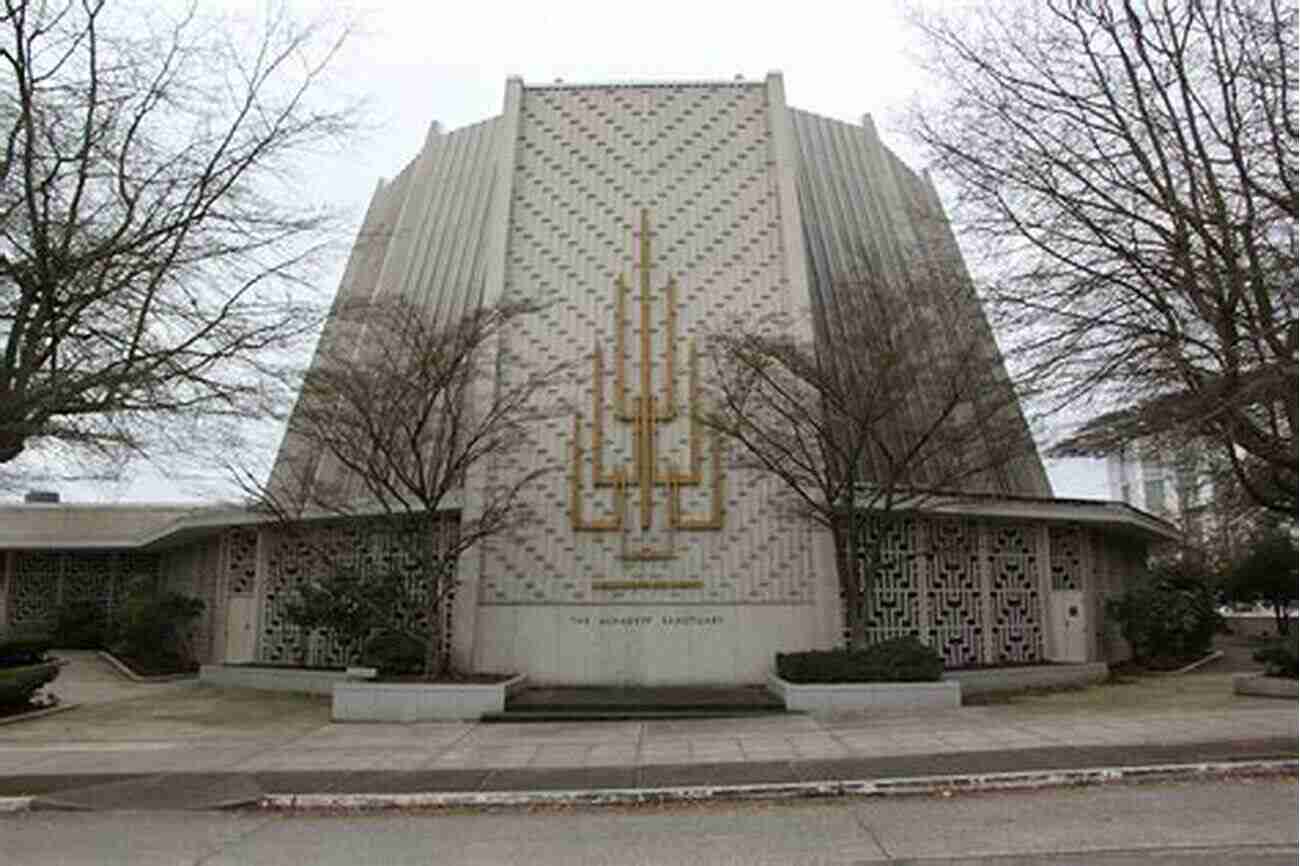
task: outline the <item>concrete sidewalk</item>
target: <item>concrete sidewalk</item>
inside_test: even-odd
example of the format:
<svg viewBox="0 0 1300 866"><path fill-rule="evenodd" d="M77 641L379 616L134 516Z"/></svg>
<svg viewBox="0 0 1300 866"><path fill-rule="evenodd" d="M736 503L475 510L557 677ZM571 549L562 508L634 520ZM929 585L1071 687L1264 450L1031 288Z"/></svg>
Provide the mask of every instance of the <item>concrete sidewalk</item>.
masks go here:
<svg viewBox="0 0 1300 866"><path fill-rule="evenodd" d="M105 807L206 806L254 798L255 793L381 793L631 789L792 783L1283 758L1297 757L1297 707L1295 702L1232 696L1229 675L1199 675L1034 697L1010 703L937 712L830 719L794 715L748 718L589 723L484 724L480 723L332 724L326 699L218 689L191 682L129 687L113 699L101 688L101 702L35 721L0 728L0 796L42 796L76 805L75 791L95 789L80 805ZM87 678L74 659L68 686Z"/></svg>

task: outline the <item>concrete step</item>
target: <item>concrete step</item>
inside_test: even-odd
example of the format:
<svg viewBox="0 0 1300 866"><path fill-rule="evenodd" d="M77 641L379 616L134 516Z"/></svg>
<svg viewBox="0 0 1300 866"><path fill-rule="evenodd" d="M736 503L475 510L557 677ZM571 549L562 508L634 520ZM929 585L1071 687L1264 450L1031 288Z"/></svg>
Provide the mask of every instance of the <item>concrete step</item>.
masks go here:
<svg viewBox="0 0 1300 866"><path fill-rule="evenodd" d="M635 721L654 720L732 718L784 715L788 712L783 708L773 710L737 707L682 708L664 709L652 707L634 708L572 708L534 709L484 714L480 720L486 723Z"/></svg>
<svg viewBox="0 0 1300 866"><path fill-rule="evenodd" d="M762 686L716 687L685 686L655 687L613 687L535 687L526 689L508 698L504 712L487 715L483 721L506 722L535 721L578 721L723 718L782 714L786 712L782 700Z"/></svg>

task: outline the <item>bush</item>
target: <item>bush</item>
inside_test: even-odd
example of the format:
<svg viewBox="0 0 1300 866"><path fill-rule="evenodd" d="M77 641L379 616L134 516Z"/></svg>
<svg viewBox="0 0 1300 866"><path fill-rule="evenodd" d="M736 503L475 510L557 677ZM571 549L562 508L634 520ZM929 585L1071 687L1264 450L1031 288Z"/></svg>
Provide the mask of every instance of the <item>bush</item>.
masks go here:
<svg viewBox="0 0 1300 866"><path fill-rule="evenodd" d="M801 683L898 682L920 682L939 681L943 671L943 660L939 653L912 635L877 643L860 650L812 651L776 654L777 675L790 682Z"/></svg>
<svg viewBox="0 0 1300 866"><path fill-rule="evenodd" d="M1171 663L1203 656L1208 652L1221 619L1217 611L1213 592L1205 582L1158 580L1136 587L1106 602L1106 613L1118 622L1122 633L1131 646L1137 661Z"/></svg>
<svg viewBox="0 0 1300 866"><path fill-rule="evenodd" d="M1253 659L1266 665L1265 675L1272 677L1283 677L1293 679L1300 678L1298 670L1297 647L1294 641L1283 639L1273 641L1268 645L1254 652Z"/></svg>
<svg viewBox="0 0 1300 866"><path fill-rule="evenodd" d="M384 631L376 635L366 642L361 654L362 664L377 668L381 676L396 676L418 674L424 671L426 656L426 644L409 635L392 631Z"/></svg>
<svg viewBox="0 0 1300 866"><path fill-rule="evenodd" d="M0 668L10 668L36 664L46 661L50 645L48 641L9 641L0 643Z"/></svg>
<svg viewBox="0 0 1300 866"><path fill-rule="evenodd" d="M10 642L0 644L0 707L21 709L23 705L31 704L36 691L57 677L61 663L47 658L48 645L42 643L30 642Z"/></svg>
<svg viewBox="0 0 1300 866"><path fill-rule="evenodd" d="M65 603L57 610L54 641L57 646L69 649L100 649L106 645L107 631L107 622L103 608L94 601L84 600Z"/></svg>
<svg viewBox="0 0 1300 866"><path fill-rule="evenodd" d="M142 663L148 673L180 672L192 669L195 661L189 638L190 623L202 614L206 604L201 600L172 592L158 593L146 582L134 587L126 602L122 625L113 648L115 652L130 660Z"/></svg>

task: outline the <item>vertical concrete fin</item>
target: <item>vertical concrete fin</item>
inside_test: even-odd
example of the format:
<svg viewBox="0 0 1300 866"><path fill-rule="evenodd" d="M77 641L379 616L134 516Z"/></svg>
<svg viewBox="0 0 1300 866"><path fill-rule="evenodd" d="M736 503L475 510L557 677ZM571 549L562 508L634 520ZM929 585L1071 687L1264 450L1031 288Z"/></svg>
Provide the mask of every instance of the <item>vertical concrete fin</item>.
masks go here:
<svg viewBox="0 0 1300 866"><path fill-rule="evenodd" d="M792 125L791 115L786 103L783 76L779 71L768 72L765 83L767 98L771 164L776 189L780 220L780 236L783 253L785 288L782 312L791 317L796 329L795 336L800 339L812 339L812 324L807 314L811 301L808 273L808 265L798 197L799 154Z"/></svg>
<svg viewBox="0 0 1300 866"><path fill-rule="evenodd" d="M496 134L494 166L492 174L492 195L488 210L486 247L485 251L486 267L481 304L497 303L504 295L507 246L510 217L510 206L520 126L521 107L524 87L522 78L513 75L507 80L500 123Z"/></svg>

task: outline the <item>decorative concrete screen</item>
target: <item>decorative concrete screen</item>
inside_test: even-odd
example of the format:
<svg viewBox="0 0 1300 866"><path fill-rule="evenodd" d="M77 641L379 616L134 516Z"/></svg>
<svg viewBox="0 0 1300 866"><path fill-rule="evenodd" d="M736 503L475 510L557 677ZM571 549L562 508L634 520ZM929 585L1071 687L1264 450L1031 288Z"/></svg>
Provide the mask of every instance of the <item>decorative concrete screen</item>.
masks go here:
<svg viewBox="0 0 1300 866"><path fill-rule="evenodd" d="M153 553L102 551L57 551L18 551L12 554L13 569L8 599L6 632L19 635L43 635L52 632L60 606L76 602L91 602L102 610L107 622L114 621L133 581L140 579L155 580L159 573L159 557Z"/></svg>
<svg viewBox="0 0 1300 866"><path fill-rule="evenodd" d="M426 544L435 548L448 542L458 523L454 515L437 518L374 517L301 524L293 527L273 526L262 530L266 553L266 575L258 592L262 600L256 650L256 661L273 664L306 664L314 666L342 666L348 663L344 649L321 633L305 633L286 618L285 608L294 598L294 590L306 580L324 578L337 571L354 571L364 575L396 570L417 585L412 606L393 611L393 622L414 629L425 620L429 587L421 584L415 545ZM451 621L443 627L444 640L451 641Z"/></svg>
<svg viewBox="0 0 1300 866"><path fill-rule="evenodd" d="M1038 662L1046 659L1046 601L1051 590L1087 590L1094 599L1093 619L1097 640L1106 641L1103 610L1105 598L1117 593L1142 569L1146 548L1075 525L1055 525L904 515L891 522L885 532L881 562L868 604L868 637L872 642L912 634L941 651L947 667Z"/></svg>

